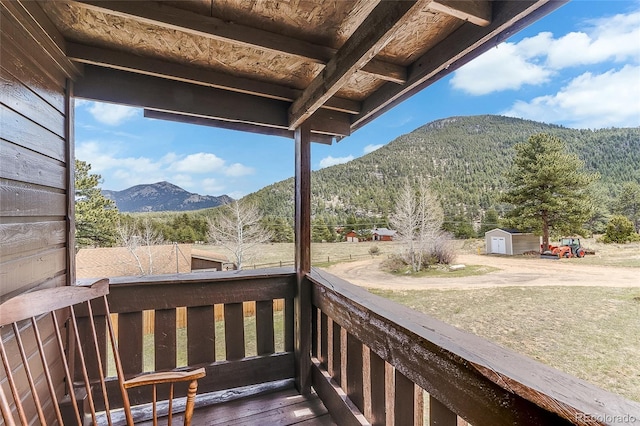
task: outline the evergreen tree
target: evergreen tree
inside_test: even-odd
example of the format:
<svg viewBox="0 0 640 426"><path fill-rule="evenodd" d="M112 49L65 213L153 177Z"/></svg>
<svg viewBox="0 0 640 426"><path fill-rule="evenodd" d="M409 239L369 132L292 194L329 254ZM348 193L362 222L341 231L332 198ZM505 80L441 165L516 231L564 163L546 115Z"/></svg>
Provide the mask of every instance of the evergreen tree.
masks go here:
<svg viewBox="0 0 640 426"><path fill-rule="evenodd" d="M100 175L90 173L91 165L85 162L75 159L75 233L76 245L80 247L112 247L116 241L116 224L118 220L118 211L113 201L108 199L102 195L99 185L101 179Z"/></svg>
<svg viewBox="0 0 640 426"><path fill-rule="evenodd" d="M626 217L621 215L617 215L612 217L607 225L606 232L602 239L603 242L608 243L623 243L640 241L640 236L635 231L633 223Z"/></svg>
<svg viewBox="0 0 640 426"><path fill-rule="evenodd" d="M484 213L481 223L480 228L478 232L478 236L483 237L486 232L499 227L499 216L497 211L493 207Z"/></svg>
<svg viewBox="0 0 640 426"><path fill-rule="evenodd" d="M290 243L294 241L294 233L292 225L283 218L275 217L268 217L263 219L262 224L264 228L270 231L272 235L271 242L277 243L281 242L286 243Z"/></svg>
<svg viewBox="0 0 640 426"><path fill-rule="evenodd" d="M636 233L640 233L640 185L636 182L629 182L624 184L621 194L618 199L616 205L616 212L627 217L633 224Z"/></svg>
<svg viewBox="0 0 640 426"><path fill-rule="evenodd" d="M523 230L532 230L541 234L543 238L543 251L548 249L550 230L562 233L580 233L584 224L592 215L592 206L589 194L589 185L599 177L597 174L590 174L584 171L584 163L574 154L567 153L564 143L559 138L546 134L537 134L530 137L528 142L516 144L516 153L512 167L506 175L510 185L508 190L503 194L503 201L513 204L514 208L507 215L509 224Z"/></svg>

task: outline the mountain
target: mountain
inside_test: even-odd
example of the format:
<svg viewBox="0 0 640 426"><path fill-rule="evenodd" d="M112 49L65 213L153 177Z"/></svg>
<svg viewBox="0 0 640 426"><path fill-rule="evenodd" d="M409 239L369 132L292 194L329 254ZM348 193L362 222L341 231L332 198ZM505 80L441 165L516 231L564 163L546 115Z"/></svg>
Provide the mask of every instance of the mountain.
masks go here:
<svg viewBox="0 0 640 426"><path fill-rule="evenodd" d="M586 170L600 172L600 193L615 196L625 181L640 180L640 128L616 128L596 130L572 129L527 120L498 116L485 115L481 116L453 117L432 122L397 138L378 150L347 163L312 172L312 206L315 217L386 217L393 211L396 195L407 177L410 181L420 174L428 178L433 189L438 193L448 217L463 215L477 219L488 209L493 207L502 210L505 206L499 206L498 196L506 187L504 173L510 166L515 153L513 146L519 142L525 142L531 134L546 133L556 135L566 143L568 150L577 154L584 161ZM293 177L266 187L247 197L257 202L265 214L283 217L293 217Z"/></svg>
<svg viewBox="0 0 640 426"><path fill-rule="evenodd" d="M200 195L189 192L179 187L165 181L152 184L147 184L137 185L121 191L102 190L102 193L108 198L115 201L120 212L147 212L170 211L189 211L207 208L214 207L231 202L233 199L226 195L218 196Z"/></svg>

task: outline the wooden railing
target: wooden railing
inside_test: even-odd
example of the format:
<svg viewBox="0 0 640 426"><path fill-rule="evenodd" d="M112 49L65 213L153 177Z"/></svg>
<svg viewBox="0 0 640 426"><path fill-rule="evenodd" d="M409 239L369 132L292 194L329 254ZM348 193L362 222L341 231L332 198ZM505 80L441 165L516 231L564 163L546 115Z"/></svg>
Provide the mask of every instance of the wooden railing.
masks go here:
<svg viewBox="0 0 640 426"><path fill-rule="evenodd" d="M343 425L382 424L409 425L417 424L454 425L466 421L474 425L557 425L640 424L640 405L463 331L368 292L320 270L313 270L307 277L312 287L312 384L334 418L340 418Z"/></svg>
<svg viewBox="0 0 640 426"><path fill-rule="evenodd" d="M407 425L461 425L466 421L475 426L485 425L640 424L640 405L429 317L368 292L315 268L304 280L311 293L311 383L332 415L341 425L384 424ZM296 273L290 268L257 271L197 273L174 276L112 279L108 298L111 312L118 315L118 340L127 342L120 351L125 374L205 366L208 375L200 381L199 394L291 379L296 377L294 353L294 299L296 295ZM143 314L153 310L155 319L152 339L144 337ZM151 401L151 394L130 394L133 405ZM177 310L186 309L186 329L177 320ZM255 316L245 316L244 305L255 302ZM222 304L225 320L217 322L214 312ZM284 303L283 313L273 312L274 300ZM154 354L145 366L144 355L150 351Z"/></svg>
<svg viewBox="0 0 640 426"><path fill-rule="evenodd" d="M127 376L149 371L162 371L186 368L205 367L208 375L199 381L198 394L294 378L295 374L293 348L293 300L296 290L296 279L292 268L256 271L211 272L165 276L111 278L108 300L111 313L117 316L117 329L118 341L127 343L118 346L124 372ZM143 312L154 312L153 336L145 336ZM134 391L129 394L133 406L151 401L152 395ZM116 382L111 380L106 388L115 401L119 400L115 390ZM179 310L186 310L186 327L177 320ZM215 314L223 306L224 318L221 322ZM274 313L274 304L284 304L284 310ZM252 309L245 309L247 303L256 304ZM255 316L245 316L253 309ZM98 333L105 332L98 326Z"/></svg>

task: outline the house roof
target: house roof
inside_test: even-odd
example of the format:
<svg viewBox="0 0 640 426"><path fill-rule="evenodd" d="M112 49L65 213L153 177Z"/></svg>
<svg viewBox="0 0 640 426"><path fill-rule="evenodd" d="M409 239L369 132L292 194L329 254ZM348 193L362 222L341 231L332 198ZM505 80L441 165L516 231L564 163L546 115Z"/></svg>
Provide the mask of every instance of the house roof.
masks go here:
<svg viewBox="0 0 640 426"><path fill-rule="evenodd" d="M209 250L197 249L191 248L191 257L196 258L215 261L222 262L224 263L229 261L228 257L222 254L214 252Z"/></svg>
<svg viewBox="0 0 640 426"><path fill-rule="evenodd" d="M545 0L514 1L466 0L375 1L371 0L341 0L273 1L267 0L95 1L8 2L7 12L20 18L28 17L47 30L52 44L65 53L70 61L57 63L62 70L78 75L73 91L76 97L143 107L146 116L288 137L304 122L309 123L313 141L327 143L350 134L395 105L438 80L565 2Z"/></svg>
<svg viewBox="0 0 640 426"><path fill-rule="evenodd" d="M488 231L485 233L490 233L496 231L513 235L535 235L532 233L528 233L522 232L516 229L515 229L495 228L493 229Z"/></svg>
<svg viewBox="0 0 640 426"><path fill-rule="evenodd" d="M382 236L395 236L397 232L396 231L385 228L376 228L372 230L372 233L375 234Z"/></svg>
<svg viewBox="0 0 640 426"><path fill-rule="evenodd" d="M76 256L76 275L77 279L94 278L106 278L123 276L159 275L164 274L187 273L191 272L191 244L186 244L161 245L150 246L150 256L146 246L138 247L135 251L140 262L136 258L126 247L99 248L84 248L79 250Z"/></svg>

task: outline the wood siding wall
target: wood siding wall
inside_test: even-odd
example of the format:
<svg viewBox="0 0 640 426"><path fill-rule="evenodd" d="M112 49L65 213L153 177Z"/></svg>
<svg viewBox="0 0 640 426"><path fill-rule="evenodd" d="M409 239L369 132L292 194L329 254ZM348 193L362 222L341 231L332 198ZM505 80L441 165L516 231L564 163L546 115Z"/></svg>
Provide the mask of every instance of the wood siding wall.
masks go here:
<svg viewBox="0 0 640 426"><path fill-rule="evenodd" d="M43 15L36 2L1 1L0 7L0 302L30 290L68 285L73 279L74 259L72 220L73 197L71 188L73 163L72 136L72 104L69 90L71 73L64 69L69 64L54 40L62 40L56 33L45 34L41 28L52 29L50 22L40 21ZM21 358L15 351L15 337L3 327L1 337L12 361ZM51 368L57 394L60 398L64 390L60 364ZM53 346L54 328L48 323L40 329L48 352ZM46 391L47 385L41 369L33 372L38 394ZM24 348L29 359L39 359L36 345L29 343ZM28 388L25 375L16 370L17 386L21 389ZM0 373L0 385L7 391L7 377ZM27 416L32 421L36 413L28 412Z"/></svg>
<svg viewBox="0 0 640 426"><path fill-rule="evenodd" d="M60 286L70 282L73 274L69 274L71 246L68 220L70 216L69 193L70 166L74 166L71 147L70 122L72 115L67 86L68 76L57 64L52 56L55 52L45 51L47 37L37 33L33 19L16 2L3 2L1 11L0 68L1 83L0 100L0 215L0 299L4 300L31 289Z"/></svg>

